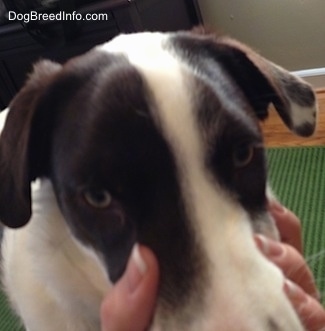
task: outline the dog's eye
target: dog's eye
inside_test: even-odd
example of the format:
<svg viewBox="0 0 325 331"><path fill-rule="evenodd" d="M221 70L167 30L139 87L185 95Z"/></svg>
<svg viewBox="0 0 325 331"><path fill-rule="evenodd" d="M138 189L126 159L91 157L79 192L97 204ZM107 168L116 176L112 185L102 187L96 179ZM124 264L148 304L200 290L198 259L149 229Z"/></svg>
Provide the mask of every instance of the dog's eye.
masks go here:
<svg viewBox="0 0 325 331"><path fill-rule="evenodd" d="M106 208L110 205L112 201L112 197L108 191L104 190L96 190L92 191L88 191L84 193L84 197L87 203L91 206L95 208L102 209Z"/></svg>
<svg viewBox="0 0 325 331"><path fill-rule="evenodd" d="M247 144L243 143L234 148L233 157L234 166L237 168L241 168L247 166L251 161L254 155L254 145L250 144Z"/></svg>

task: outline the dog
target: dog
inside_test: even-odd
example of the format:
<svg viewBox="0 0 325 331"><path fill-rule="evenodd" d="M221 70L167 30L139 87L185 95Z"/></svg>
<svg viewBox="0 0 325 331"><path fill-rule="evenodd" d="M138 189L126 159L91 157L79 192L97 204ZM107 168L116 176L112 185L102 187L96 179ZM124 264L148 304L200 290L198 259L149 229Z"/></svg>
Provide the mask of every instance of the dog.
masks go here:
<svg viewBox="0 0 325 331"><path fill-rule="evenodd" d="M284 276L280 270L266 259L257 248L253 238L253 233L261 233L272 238L278 237L273 220L267 209L268 202L266 164L260 122L268 116L269 104L273 105L288 128L298 135L309 136L314 132L317 106L312 88L308 84L267 60L248 47L228 37L208 33L183 31L169 33L149 32L121 35L62 65L45 59L38 62L26 83L10 104L0 141L0 218L5 227L2 244L3 285L12 305L28 331L100 331L99 308L105 295L120 278L133 249L139 243L151 248L159 262L161 275L156 307L149 330L154 331L213 331L304 331L303 326L283 291Z"/></svg>

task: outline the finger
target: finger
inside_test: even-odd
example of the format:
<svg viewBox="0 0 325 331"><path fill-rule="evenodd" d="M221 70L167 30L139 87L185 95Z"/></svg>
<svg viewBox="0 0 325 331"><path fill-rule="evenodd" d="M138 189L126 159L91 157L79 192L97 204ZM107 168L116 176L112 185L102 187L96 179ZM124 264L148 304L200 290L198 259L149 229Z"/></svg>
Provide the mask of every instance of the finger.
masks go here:
<svg viewBox="0 0 325 331"><path fill-rule="evenodd" d="M324 329L325 323L325 310L317 300L307 295L300 287L288 280L287 279L284 286L284 290L294 307L301 319L303 323L308 331L319 331Z"/></svg>
<svg viewBox="0 0 325 331"><path fill-rule="evenodd" d="M286 208L277 201L272 199L269 203L269 210L275 221L277 227L278 227L281 238L281 241L291 245L297 249L301 254L303 250L301 230L301 224L299 218L292 212Z"/></svg>
<svg viewBox="0 0 325 331"><path fill-rule="evenodd" d="M126 272L123 276L107 295L102 304L101 308L101 312L102 331L144 331L150 323L155 303L156 298L159 273L157 261L152 252L148 249L142 246L135 245L132 252L131 257L128 263Z"/></svg>
<svg viewBox="0 0 325 331"><path fill-rule="evenodd" d="M257 245L265 256L282 270L286 278L287 278L296 283L306 291L310 295L317 299L319 298L319 293L316 287L314 278L312 273L302 255L293 247L287 244L282 243L272 240L261 235L256 235L255 240Z"/></svg>

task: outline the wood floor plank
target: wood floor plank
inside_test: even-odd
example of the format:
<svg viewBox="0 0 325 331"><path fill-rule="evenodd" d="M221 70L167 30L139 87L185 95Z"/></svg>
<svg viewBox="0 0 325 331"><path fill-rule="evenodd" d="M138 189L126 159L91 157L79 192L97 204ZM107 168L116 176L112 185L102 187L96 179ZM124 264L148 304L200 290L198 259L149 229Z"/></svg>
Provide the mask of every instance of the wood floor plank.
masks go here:
<svg viewBox="0 0 325 331"><path fill-rule="evenodd" d="M319 107L318 118L317 122L318 122L316 131L312 137L306 138L298 137L288 130L279 117L275 110L271 108L269 117L262 125L265 141L266 146L270 147L274 147L301 146L314 146L325 145L325 88L320 90L316 91Z"/></svg>

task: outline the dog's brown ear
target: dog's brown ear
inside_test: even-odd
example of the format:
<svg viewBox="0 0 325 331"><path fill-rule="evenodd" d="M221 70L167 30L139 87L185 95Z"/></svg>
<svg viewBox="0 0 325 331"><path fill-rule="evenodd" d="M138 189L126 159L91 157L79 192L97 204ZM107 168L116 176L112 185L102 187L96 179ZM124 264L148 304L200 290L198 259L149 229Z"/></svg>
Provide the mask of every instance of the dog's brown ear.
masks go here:
<svg viewBox="0 0 325 331"><path fill-rule="evenodd" d="M38 112L40 100L52 80L61 67L61 65L48 61L44 60L35 65L34 70L24 86L9 105L9 112L2 132L0 138L0 221L6 225L14 228L23 226L27 223L31 215L31 191L30 186L31 182L35 177L35 172L38 167L42 167L42 163L41 158L35 157L35 153L31 156L31 145L41 145L43 141L36 141L37 137L33 137L32 127L35 123L35 116Z"/></svg>
<svg viewBox="0 0 325 331"><path fill-rule="evenodd" d="M268 114L268 107L271 102L287 127L295 133L301 136L309 136L314 132L316 124L317 107L316 98L312 88L309 84L280 67L262 57L251 49L235 40L227 37L218 37L214 39L219 51L218 61L222 62L224 67L239 86L246 96L252 105L259 119L265 119Z"/></svg>

